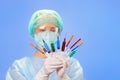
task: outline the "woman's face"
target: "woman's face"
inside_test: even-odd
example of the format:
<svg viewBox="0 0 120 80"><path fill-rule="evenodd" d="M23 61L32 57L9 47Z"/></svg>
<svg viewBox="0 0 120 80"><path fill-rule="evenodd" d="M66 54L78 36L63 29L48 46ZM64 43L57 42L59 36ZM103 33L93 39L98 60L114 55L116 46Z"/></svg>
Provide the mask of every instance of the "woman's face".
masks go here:
<svg viewBox="0 0 120 80"><path fill-rule="evenodd" d="M36 28L35 30L35 34L37 34L41 32L49 31L57 33L59 32L58 29L59 28L55 26L57 25L51 24L45 24L43 25L42 25Z"/></svg>

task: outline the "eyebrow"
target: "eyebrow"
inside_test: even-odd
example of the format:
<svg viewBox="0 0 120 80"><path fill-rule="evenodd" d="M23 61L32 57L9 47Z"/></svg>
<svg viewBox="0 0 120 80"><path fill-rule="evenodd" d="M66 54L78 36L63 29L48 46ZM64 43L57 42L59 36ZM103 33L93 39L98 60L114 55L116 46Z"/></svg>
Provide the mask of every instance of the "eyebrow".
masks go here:
<svg viewBox="0 0 120 80"><path fill-rule="evenodd" d="M56 28L54 27L49 28L52 30L56 30Z"/></svg>

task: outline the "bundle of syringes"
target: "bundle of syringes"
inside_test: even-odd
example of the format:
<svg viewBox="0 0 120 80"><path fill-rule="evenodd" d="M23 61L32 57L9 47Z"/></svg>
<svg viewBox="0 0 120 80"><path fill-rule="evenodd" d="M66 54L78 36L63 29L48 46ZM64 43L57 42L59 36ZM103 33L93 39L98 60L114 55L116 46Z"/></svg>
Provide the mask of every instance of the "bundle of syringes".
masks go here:
<svg viewBox="0 0 120 80"><path fill-rule="evenodd" d="M60 39L58 35L57 40L55 43L51 43L49 48L48 44L44 41L46 40L43 40L44 45L40 47L38 46L36 46L32 43L29 44L36 49L41 53L46 55L46 57L48 53L49 54L53 52L57 52L60 51L65 52L65 55L71 57L78 51L76 49L84 43L82 41L81 43L81 38L77 39L71 46L70 44L74 37L74 35L72 35L68 41L69 42L66 42L66 38L63 38L65 39L61 42L60 43Z"/></svg>

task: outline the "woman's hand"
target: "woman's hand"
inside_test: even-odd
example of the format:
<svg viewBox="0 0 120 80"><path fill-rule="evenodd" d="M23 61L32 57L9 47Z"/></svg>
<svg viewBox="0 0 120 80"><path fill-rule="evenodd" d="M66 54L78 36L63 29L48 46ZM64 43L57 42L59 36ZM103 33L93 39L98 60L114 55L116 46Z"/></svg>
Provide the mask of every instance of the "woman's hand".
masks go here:
<svg viewBox="0 0 120 80"><path fill-rule="evenodd" d="M51 56L47 56L49 57L45 59L45 62L43 66L37 74L35 78L35 80L48 80L49 76L52 72L57 71L57 69L61 68L63 65L62 61L59 61L61 60L55 57L57 56L53 55L49 55Z"/></svg>
<svg viewBox="0 0 120 80"><path fill-rule="evenodd" d="M69 66L69 59L65 54L64 52L61 52L57 54L56 57L60 60L61 60L63 66L57 69L57 72L59 80L69 80L69 78L66 73L67 70Z"/></svg>

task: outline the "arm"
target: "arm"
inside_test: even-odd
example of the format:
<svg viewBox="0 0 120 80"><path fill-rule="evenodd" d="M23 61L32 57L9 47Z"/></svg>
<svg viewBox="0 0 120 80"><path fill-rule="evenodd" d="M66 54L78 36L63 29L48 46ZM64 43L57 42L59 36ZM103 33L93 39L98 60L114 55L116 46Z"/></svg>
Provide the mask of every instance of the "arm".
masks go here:
<svg viewBox="0 0 120 80"><path fill-rule="evenodd" d="M70 80L85 80L83 74L83 70L80 64L76 59L72 58L71 59L70 65L69 74Z"/></svg>

